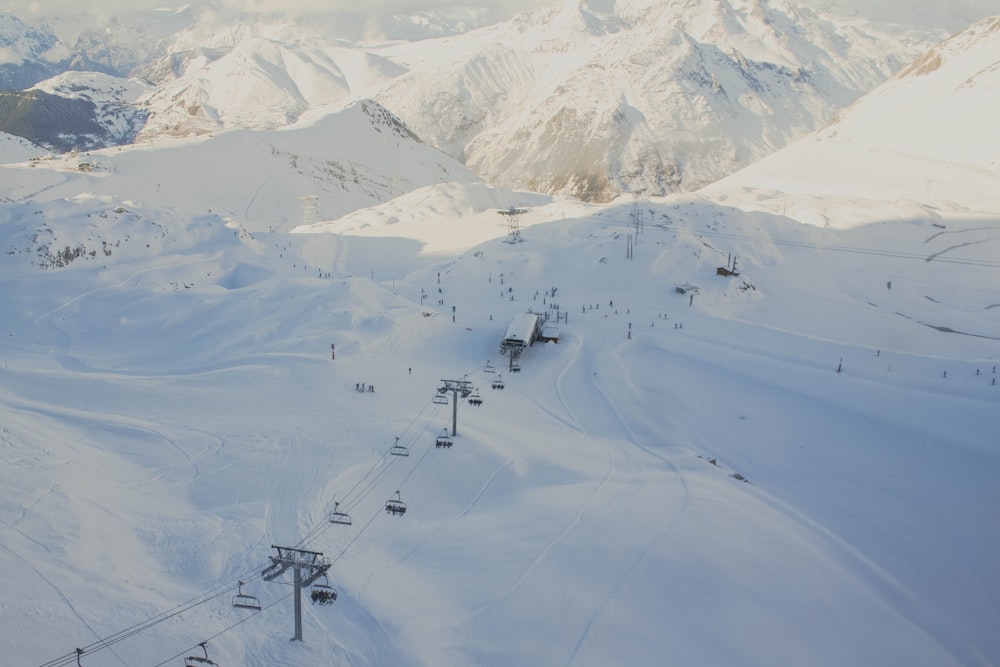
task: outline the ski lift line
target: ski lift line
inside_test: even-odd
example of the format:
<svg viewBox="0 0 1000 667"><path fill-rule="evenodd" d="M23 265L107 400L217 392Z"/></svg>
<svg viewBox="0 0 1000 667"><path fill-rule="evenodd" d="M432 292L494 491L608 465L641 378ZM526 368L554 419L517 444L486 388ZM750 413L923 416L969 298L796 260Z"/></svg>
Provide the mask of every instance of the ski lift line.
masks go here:
<svg viewBox="0 0 1000 667"><path fill-rule="evenodd" d="M382 480L391 467L391 463L383 468L381 472L369 481L365 487L360 493L357 498L347 505L346 510L349 513L353 512L357 506L367 498ZM399 459L394 457L392 463Z"/></svg>
<svg viewBox="0 0 1000 667"><path fill-rule="evenodd" d="M80 654L74 652L42 664L38 667L61 667L74 663L78 655L84 655L104 649L124 640L132 637L161 623L200 605L230 593L234 588L232 584L226 584L201 595L162 613L147 619L114 634L82 647Z"/></svg>
<svg viewBox="0 0 1000 667"><path fill-rule="evenodd" d="M771 238L700 229L688 226L682 228L699 236L745 241L752 244L779 245L824 251L842 252L902 259L928 261L927 256L923 254L851 246L833 245L822 245L810 242ZM960 258L935 257L933 261L937 262L991 268L1000 268L1000 262L987 260L980 260ZM630 227L632 223L623 223Z"/></svg>
<svg viewBox="0 0 1000 667"><path fill-rule="evenodd" d="M386 466L375 479L371 480L357 498L347 504L345 511L350 513L374 490L375 486L382 478L390 466ZM422 433L426 433L431 423L437 416L437 410L428 415L426 421L423 426ZM419 442L414 435L414 441L408 444L408 451L413 449L413 445ZM428 449L421 458L414 466L414 468L423 460L423 456L426 456Z"/></svg>
<svg viewBox="0 0 1000 667"><path fill-rule="evenodd" d="M294 595L294 592L287 594L264 606L259 610L243 618L206 639L198 644L187 648L175 655L159 663L151 667L161 667L185 655L202 644L207 643L232 630L238 626L246 622L268 609L286 600Z"/></svg>
<svg viewBox="0 0 1000 667"><path fill-rule="evenodd" d="M240 575L238 579L219 586L171 609L90 644L74 652L39 665L39 667L67 667L77 661L80 656L101 650L138 634L200 605L232 592L235 586L238 591L238 581L247 583L260 577L260 571L270 563L266 561L259 566ZM210 637L206 642L238 626L291 596L291 593L270 603ZM381 512L381 507L344 548L337 557L338 561L360 537ZM432 447L428 446L397 487L401 489L427 456ZM312 539L329 529L332 524L325 521L311 531ZM365 476L352 487L352 492L389 455L385 453L373 466ZM351 509L372 492L374 484L370 482L363 493L356 499ZM199 646L195 645L163 662L159 663L153 667L161 667L171 661L183 656L188 651ZM408 431L428 406L435 407L429 402L404 430ZM391 460L376 477L380 479L391 466ZM427 425L436 415L439 409L427 417ZM297 547L306 542L308 538L303 538Z"/></svg>
<svg viewBox="0 0 1000 667"><path fill-rule="evenodd" d="M337 556L331 559L331 566L339 561L382 512L381 506L364 525L361 529L348 543L340 552Z"/></svg>
<svg viewBox="0 0 1000 667"><path fill-rule="evenodd" d="M427 446L424 451L424 452L418 460L404 478L400 482L397 486L397 489L400 491L407 481L421 464L433 447Z"/></svg>
<svg viewBox="0 0 1000 667"><path fill-rule="evenodd" d="M492 357L487 359L485 363L475 367L462 376L467 378L467 377L477 372L492 373L496 371L496 366L500 361L499 357Z"/></svg>
<svg viewBox="0 0 1000 667"><path fill-rule="evenodd" d="M370 469L349 489L347 493L340 497L340 503L345 507L345 511L350 512L368 493L372 484L370 483L365 486L366 491L362 491L357 499L353 499L353 494L368 478L381 463L388 459L390 464L395 460L390 453L394 444L383 455L380 459L376 461ZM421 417L428 407L435 407L429 401L411 421L400 435L399 440L403 439L406 434ZM433 410L433 413L427 417L428 422L435 417L440 408ZM329 515L329 505L324 510L324 515ZM412 442L416 442L417 436L414 434Z"/></svg>
<svg viewBox="0 0 1000 667"><path fill-rule="evenodd" d="M336 557L330 560L332 565L339 561L364 533L382 512L383 508L379 508L352 539L344 547ZM397 488L401 490L406 481L410 478L426 457L433 447L428 446L420 457L415 463L411 469L400 482ZM333 524L327 524L324 528L324 530L328 528ZM373 490L369 489L368 493Z"/></svg>
<svg viewBox="0 0 1000 667"><path fill-rule="evenodd" d="M83 647L78 655L76 651L52 660L38 667L62 667L75 663L77 657L98 651L130 638L161 623L200 605L232 592L234 588L233 582L227 582L203 594L162 613L147 619L107 637L102 638ZM265 567L267 562L253 569L243 573L235 585L235 590L239 590L239 583L240 579L245 584L259 577L261 568Z"/></svg>
<svg viewBox="0 0 1000 667"><path fill-rule="evenodd" d="M231 583L213 594L207 593L158 616L124 630L115 635L90 645L79 653L75 652L55 661L43 665L40 667L64 667L70 665L78 656L97 651L140 633L160 623L195 607L228 593L234 589ZM246 621L290 596L290 594L263 607L209 638L213 639ZM382 478L391 467L392 459L389 462L356 500L353 508L371 493L376 482ZM339 560L361 536L374 520L381 512L380 508L372 517L342 550L335 560ZM399 484L400 489L412 475L424 460L431 448L429 446ZM239 581L247 582L260 577L260 569L267 566L266 562L259 567L246 573L244 577L236 582L239 591ZM315 533L310 539L314 539L330 528L330 523L320 524L320 530L313 529L310 533ZM166 661L155 666L159 667L184 655L196 644ZM436 415L428 415L426 427ZM306 542L306 537L299 544Z"/></svg>
<svg viewBox="0 0 1000 667"><path fill-rule="evenodd" d="M202 604L229 593L233 590L233 583L229 582L176 607L105 638L98 640L80 650L40 665L40 667L65 667L72 664L80 656L107 648L118 642L132 637L160 623ZM382 478L391 466L392 459L376 477L356 500L352 508L371 493L375 482ZM239 591L239 581L246 583L260 577L260 571L269 564L265 562L260 566L241 575L236 584ZM330 528L331 524L326 522L310 532L311 537L304 538L299 543L298 547L309 539L314 539ZM245 617L222 633L242 623L284 599L280 599ZM410 477L426 456L430 450L429 446L404 478L400 485ZM374 519L374 515L369 521L348 544L341 553L338 560L361 535ZM407 430L421 417L419 412L406 430ZM427 419L427 426L436 414L435 410ZM372 471L387 455L383 457L373 465ZM173 660L185 654L183 652L169 659ZM354 487L363 481L364 477ZM376 512L376 516L381 512Z"/></svg>
<svg viewBox="0 0 1000 667"><path fill-rule="evenodd" d="M699 230L687 228L693 233L703 236L745 241L755 244L767 244L782 245L822 251L832 251L913 260L927 261L927 255L923 254L849 246L841 246L821 245L814 243L782 239L764 238L724 232L716 232L709 230ZM940 257L935 257L933 261L938 262L992 268L1000 268L1000 262L995 261Z"/></svg>
<svg viewBox="0 0 1000 667"><path fill-rule="evenodd" d="M350 500L359 486L366 482L379 466L384 464L382 471L378 473L378 477L384 474L385 469L393 463L395 459L391 456L388 449L380 458L376 460L369 470L360 478L356 482L345 494L341 496L340 503L345 506L348 513L353 507ZM324 514L328 513L328 507L324 509Z"/></svg>

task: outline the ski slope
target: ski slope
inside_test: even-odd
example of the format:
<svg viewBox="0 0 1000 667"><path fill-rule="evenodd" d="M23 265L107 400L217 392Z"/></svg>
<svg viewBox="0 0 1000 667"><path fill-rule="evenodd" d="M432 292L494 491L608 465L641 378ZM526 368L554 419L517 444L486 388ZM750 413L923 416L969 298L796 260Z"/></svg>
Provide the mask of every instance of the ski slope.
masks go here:
<svg viewBox="0 0 1000 667"><path fill-rule="evenodd" d="M75 647L88 647L81 664L180 665L202 642L219 665L384 664L845 664L988 665L998 653L995 553L1000 533L992 517L1000 495L993 480L1000 388L992 385L998 327L995 295L980 286L998 271L983 225L949 219L946 233L925 220L828 231L682 197L647 204L633 259L625 259L632 205L592 207L542 199L529 213L520 244L505 243L493 191L453 186L427 192L437 205L398 223L391 237L378 225L339 234L238 233L211 219L167 235L185 249L149 259L138 242L106 264L81 259L60 270L39 272L18 254L4 264L2 357L3 545L5 652L17 664L75 664ZM275 545L310 549L332 558L329 581L340 594L332 606L304 605L304 642L293 642L291 587L259 578ZM566 315L559 342L530 346L513 374L497 347L512 315L554 304ZM453 448L435 448L435 437L451 425L452 407L431 401L444 379L468 379L485 400L480 408L460 403ZM464 250L448 249L449 228L464 221L488 238ZM230 607L239 580L265 607L258 614ZM398 490L409 509L401 518L386 514L382 505ZM737 254L740 277L714 276L731 252ZM351 527L326 521L336 502L353 517ZM699 285L693 299L674 290L682 282ZM960 255L949 235L983 242L964 246ZM398 436L410 457L388 455Z"/></svg>

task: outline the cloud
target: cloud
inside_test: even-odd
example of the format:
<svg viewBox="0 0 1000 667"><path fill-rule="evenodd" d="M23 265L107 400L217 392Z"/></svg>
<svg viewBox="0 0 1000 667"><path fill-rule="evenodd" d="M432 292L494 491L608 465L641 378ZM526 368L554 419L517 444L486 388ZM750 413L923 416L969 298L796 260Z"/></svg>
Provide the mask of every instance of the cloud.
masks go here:
<svg viewBox="0 0 1000 667"><path fill-rule="evenodd" d="M6 47L0 47L0 65L12 64L15 65L20 64L23 60L19 54L14 49Z"/></svg>

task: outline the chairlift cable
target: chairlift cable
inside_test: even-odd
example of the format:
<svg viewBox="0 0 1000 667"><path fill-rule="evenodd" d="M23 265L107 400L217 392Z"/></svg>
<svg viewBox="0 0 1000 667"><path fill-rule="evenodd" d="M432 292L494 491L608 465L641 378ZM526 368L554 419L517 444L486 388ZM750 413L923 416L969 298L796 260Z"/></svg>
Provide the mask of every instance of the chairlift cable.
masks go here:
<svg viewBox="0 0 1000 667"><path fill-rule="evenodd" d="M229 593L233 589L232 585L227 583L175 607L120 631L114 634L82 647L83 655L104 649L153 627L184 612ZM78 654L74 652L42 664L38 667L60 667L74 663Z"/></svg>
<svg viewBox="0 0 1000 667"><path fill-rule="evenodd" d="M341 505L345 507L345 512L350 512L362 502L374 489L376 485L389 470L387 465L378 475L367 484L363 491L358 494L357 497L349 501L345 499L340 501ZM437 416L438 410L433 410L426 418L421 434L426 432L430 424ZM416 433L412 440L407 442L408 448L412 448L413 443L418 442ZM420 461L413 466L419 465ZM411 420L411 427L413 423Z"/></svg>
<svg viewBox="0 0 1000 667"><path fill-rule="evenodd" d="M248 583L260 577L260 571L269 564L265 562L259 566L240 575L237 579L218 586L190 600L101 639L73 652L41 664L39 667L67 667L77 661L79 656L101 650L138 634L198 606L239 589L238 582ZM290 593L267 604L205 640L207 642L220 636L293 595ZM380 507L332 562L339 561L367 529L381 512ZM391 460L361 492L350 507L354 507L371 493L375 482L381 479L391 466ZM404 430L404 435L419 419L429 405L433 410L427 417L424 430L441 409L429 401ZM376 461L366 474L349 490L348 496L354 493L357 489L386 458L387 452ZM323 522L299 542L298 546L320 535L333 524ZM398 485L400 489L416 470L432 448L428 446L420 457ZM160 667L180 657L201 644L197 644L154 666Z"/></svg>
<svg viewBox="0 0 1000 667"><path fill-rule="evenodd" d="M354 492L362 485L375 470L378 466L388 458L390 465L394 460L389 455L388 449L372 466L347 492L339 497L340 504L345 507L345 511L350 512L367 493L363 491L357 499L352 500ZM433 409L435 407L432 402L428 401L400 434L399 439L403 439L406 434L429 407ZM324 515L328 514L329 506L324 510ZM435 415L440 408L432 410ZM365 488L370 488L371 484L370 482ZM384 473L384 470L379 476Z"/></svg>
<svg viewBox="0 0 1000 667"><path fill-rule="evenodd" d="M295 593L293 592L285 595L264 606L261 610L256 611L242 618L238 621L211 636L199 643L185 649L181 652L152 667L162 667L170 662L183 656L193 649L216 638L253 618L264 611L291 597Z"/></svg>

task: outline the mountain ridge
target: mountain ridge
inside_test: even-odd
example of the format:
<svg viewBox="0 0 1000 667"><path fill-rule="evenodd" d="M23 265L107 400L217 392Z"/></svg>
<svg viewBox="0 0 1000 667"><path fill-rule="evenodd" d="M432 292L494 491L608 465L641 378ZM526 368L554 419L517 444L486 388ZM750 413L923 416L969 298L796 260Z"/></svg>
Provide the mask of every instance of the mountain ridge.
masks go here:
<svg viewBox="0 0 1000 667"><path fill-rule="evenodd" d="M518 15L511 20L458 35L420 41L354 45L324 37L295 23L259 21L208 32L196 25L173 34L166 53L143 67L141 76L154 86L133 103L137 110L105 122L132 125L130 132L109 131L109 135L147 142L238 128L279 129L328 107L333 110L364 96L378 100L424 140L466 163L482 177L503 186L605 201L624 193L655 195L693 189L723 176L824 124L835 111L904 66L917 51L911 40L839 22L792 3L731 2L727 0L675 0L669 3L575 1Z"/></svg>

